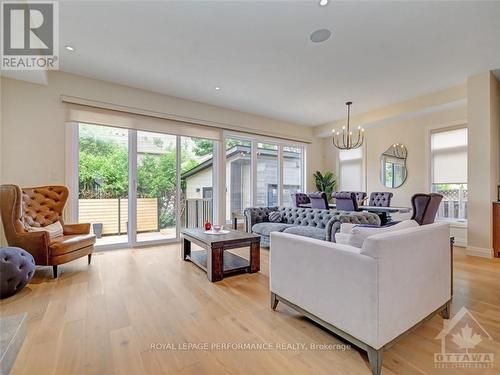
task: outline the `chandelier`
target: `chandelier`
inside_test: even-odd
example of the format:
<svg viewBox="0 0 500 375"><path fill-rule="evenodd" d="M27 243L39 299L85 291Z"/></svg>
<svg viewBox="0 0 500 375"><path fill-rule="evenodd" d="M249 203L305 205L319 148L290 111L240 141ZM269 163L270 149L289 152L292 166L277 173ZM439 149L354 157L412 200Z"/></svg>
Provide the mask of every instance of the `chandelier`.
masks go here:
<svg viewBox="0 0 500 375"><path fill-rule="evenodd" d="M333 130L333 145L337 148L341 150L346 150L355 149L361 147L363 143L364 139L364 129L360 126L358 126L356 136L354 136L350 128L350 107L352 104L352 102L346 102L347 108L347 126L343 126L341 132Z"/></svg>

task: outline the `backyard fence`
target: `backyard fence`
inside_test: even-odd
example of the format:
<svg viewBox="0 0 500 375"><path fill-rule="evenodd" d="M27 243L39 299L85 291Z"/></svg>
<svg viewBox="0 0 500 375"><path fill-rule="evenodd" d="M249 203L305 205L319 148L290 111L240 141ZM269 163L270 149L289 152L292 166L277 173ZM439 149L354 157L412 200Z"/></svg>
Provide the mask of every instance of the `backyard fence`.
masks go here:
<svg viewBox="0 0 500 375"><path fill-rule="evenodd" d="M118 235L127 233L128 211L128 199L79 199L79 222L86 223L103 223L103 235ZM139 198L137 201L137 232L159 231L158 208L158 198Z"/></svg>

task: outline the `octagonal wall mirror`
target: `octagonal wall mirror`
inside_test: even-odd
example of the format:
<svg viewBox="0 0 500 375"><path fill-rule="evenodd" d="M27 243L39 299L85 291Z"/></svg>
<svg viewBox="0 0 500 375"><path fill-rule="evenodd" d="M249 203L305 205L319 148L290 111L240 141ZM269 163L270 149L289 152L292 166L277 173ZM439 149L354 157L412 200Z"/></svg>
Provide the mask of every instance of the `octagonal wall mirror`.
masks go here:
<svg viewBox="0 0 500 375"><path fill-rule="evenodd" d="M403 185L407 177L407 150L405 144L392 144L380 157L381 164L380 177L383 185L388 188L397 188Z"/></svg>

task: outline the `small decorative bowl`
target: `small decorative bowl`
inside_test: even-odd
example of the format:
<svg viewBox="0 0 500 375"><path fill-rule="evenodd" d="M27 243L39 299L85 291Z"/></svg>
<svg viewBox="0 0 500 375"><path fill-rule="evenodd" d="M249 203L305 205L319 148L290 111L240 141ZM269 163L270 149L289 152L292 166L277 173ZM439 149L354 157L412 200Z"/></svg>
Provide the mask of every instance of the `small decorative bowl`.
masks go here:
<svg viewBox="0 0 500 375"><path fill-rule="evenodd" d="M221 225L213 225L212 227L213 231L218 232L220 232L223 228L223 226Z"/></svg>

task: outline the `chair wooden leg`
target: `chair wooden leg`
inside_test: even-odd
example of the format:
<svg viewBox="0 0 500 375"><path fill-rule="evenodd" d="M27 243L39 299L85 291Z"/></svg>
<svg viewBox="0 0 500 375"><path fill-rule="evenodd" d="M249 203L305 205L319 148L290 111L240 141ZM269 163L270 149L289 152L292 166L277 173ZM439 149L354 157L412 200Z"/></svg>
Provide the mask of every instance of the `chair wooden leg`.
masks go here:
<svg viewBox="0 0 500 375"><path fill-rule="evenodd" d="M58 266L56 265L51 266L53 267L53 278L57 278L58 276Z"/></svg>
<svg viewBox="0 0 500 375"><path fill-rule="evenodd" d="M369 347L367 350L368 357L371 369L373 375L380 375L382 370L383 349L376 350L372 348Z"/></svg>
<svg viewBox="0 0 500 375"><path fill-rule="evenodd" d="M88 265L92 264L91 263L92 254L88 254Z"/></svg>

